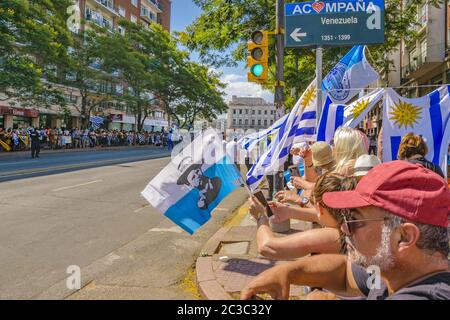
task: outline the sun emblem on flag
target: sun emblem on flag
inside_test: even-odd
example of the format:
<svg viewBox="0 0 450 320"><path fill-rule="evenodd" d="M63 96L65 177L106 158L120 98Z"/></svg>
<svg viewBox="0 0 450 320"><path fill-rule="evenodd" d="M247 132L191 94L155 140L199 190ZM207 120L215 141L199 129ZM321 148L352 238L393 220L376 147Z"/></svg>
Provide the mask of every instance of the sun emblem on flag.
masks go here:
<svg viewBox="0 0 450 320"><path fill-rule="evenodd" d="M420 116L421 108L413 105L414 104L404 102L402 101L397 102L389 113L392 116L388 119L395 121L394 122L400 130L403 125L407 129L410 125L412 129L414 124L418 124L418 122L421 118Z"/></svg>
<svg viewBox="0 0 450 320"><path fill-rule="evenodd" d="M366 99L365 101L364 99L362 100L357 102L351 112L353 117L353 119L355 119L361 115L364 110L368 107L370 100L371 99Z"/></svg>
<svg viewBox="0 0 450 320"><path fill-rule="evenodd" d="M317 91L315 86L313 86L307 89L301 102L302 110L304 110L311 102L316 96L316 91Z"/></svg>

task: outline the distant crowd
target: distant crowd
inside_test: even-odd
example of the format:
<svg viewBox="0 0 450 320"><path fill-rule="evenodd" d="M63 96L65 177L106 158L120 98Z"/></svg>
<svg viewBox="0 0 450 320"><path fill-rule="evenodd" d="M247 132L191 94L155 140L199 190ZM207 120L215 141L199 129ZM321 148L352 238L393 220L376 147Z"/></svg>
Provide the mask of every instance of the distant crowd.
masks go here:
<svg viewBox="0 0 450 320"><path fill-rule="evenodd" d="M81 129L75 128L71 129L65 128L36 128L36 132L38 136L40 147L50 149L75 149L101 147L128 146L137 145L153 145L157 147L169 147L170 150L173 147L172 134L171 130L167 131L151 132L148 131L138 132L122 130L88 129ZM19 151L30 150L31 146L31 135L35 128L31 128L11 129L0 128L0 150L5 151Z"/></svg>

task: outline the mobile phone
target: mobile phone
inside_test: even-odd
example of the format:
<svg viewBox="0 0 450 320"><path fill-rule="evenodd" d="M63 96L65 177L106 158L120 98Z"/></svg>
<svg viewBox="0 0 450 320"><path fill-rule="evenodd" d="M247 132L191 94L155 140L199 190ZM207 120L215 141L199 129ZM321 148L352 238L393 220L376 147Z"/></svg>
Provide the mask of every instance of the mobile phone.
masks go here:
<svg viewBox="0 0 450 320"><path fill-rule="evenodd" d="M300 177L300 174L297 166L296 165L292 165L294 166L291 166L288 168L291 175L292 176Z"/></svg>
<svg viewBox="0 0 450 320"><path fill-rule="evenodd" d="M262 192L263 191L258 191L253 194L263 205L264 205L266 209L266 213L268 217L274 216L273 215L273 213L267 201Z"/></svg>

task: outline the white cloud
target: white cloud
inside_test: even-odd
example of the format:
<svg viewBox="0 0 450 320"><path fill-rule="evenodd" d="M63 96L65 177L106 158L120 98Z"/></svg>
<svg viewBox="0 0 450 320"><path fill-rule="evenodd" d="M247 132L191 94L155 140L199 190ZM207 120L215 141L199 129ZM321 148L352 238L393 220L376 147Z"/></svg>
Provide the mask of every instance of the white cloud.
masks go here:
<svg viewBox="0 0 450 320"><path fill-rule="evenodd" d="M227 86L224 91L225 91L225 95L224 99L227 101L231 101L233 95L240 97L259 97L264 98L268 103L273 102L274 96L269 90L265 90L258 84L247 81L246 77L238 74L228 74L221 77L221 81L228 85Z"/></svg>

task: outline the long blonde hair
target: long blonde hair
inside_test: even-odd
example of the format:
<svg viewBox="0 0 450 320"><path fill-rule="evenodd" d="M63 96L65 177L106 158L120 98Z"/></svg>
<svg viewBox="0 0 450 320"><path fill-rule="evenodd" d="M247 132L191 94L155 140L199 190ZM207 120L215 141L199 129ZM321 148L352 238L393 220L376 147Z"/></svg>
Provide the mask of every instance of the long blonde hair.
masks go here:
<svg viewBox="0 0 450 320"><path fill-rule="evenodd" d="M336 162L335 172L345 175L353 175L353 170L354 164L357 158L363 154L367 154L367 150L363 138L362 133L355 129L347 127L341 127L336 130L334 138L334 149L333 151Z"/></svg>

